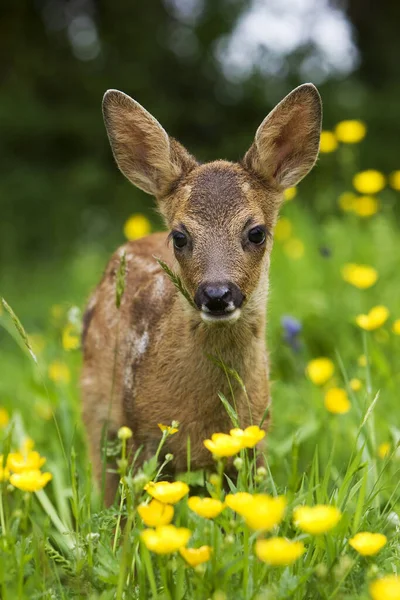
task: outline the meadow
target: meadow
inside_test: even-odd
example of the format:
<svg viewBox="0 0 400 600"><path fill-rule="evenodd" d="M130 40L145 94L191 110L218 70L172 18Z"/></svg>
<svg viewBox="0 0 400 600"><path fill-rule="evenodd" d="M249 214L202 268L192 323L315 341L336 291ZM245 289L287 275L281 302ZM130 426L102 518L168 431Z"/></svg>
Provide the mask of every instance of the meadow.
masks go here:
<svg viewBox="0 0 400 600"><path fill-rule="evenodd" d="M140 470L133 469L125 451L131 431L123 427L116 442L106 448L107 456L117 458L121 482L113 507L106 508L93 480L80 413L79 387L81 310L107 259L100 251L82 255L58 270L27 273L14 284L25 291L19 303L29 305L24 314L29 322L35 311L44 316L41 329L31 330L18 320L18 307L10 306L6 296L0 307L0 596L3 600L71 598L107 599L219 600L334 599L394 600L400 598L400 412L397 405L400 380L400 304L398 204L400 200L400 172L382 173L359 163L358 147L368 139L363 122L342 122L332 131L322 132L320 158L309 185L288 192L274 236L268 309L268 331L273 399L271 425L261 466L256 458L262 435L256 424L249 432L240 430L231 398L222 398L231 418L233 430L206 443L215 457L214 473L184 472L174 482L162 483L163 466L156 456ZM127 220L124 235L133 238L145 233L152 225L140 214ZM179 415L171 415L171 422L160 427L160 447L179 425ZM224 466L231 455L238 473L237 482L224 476ZM240 379L240 374L229 370L226 376Z"/></svg>

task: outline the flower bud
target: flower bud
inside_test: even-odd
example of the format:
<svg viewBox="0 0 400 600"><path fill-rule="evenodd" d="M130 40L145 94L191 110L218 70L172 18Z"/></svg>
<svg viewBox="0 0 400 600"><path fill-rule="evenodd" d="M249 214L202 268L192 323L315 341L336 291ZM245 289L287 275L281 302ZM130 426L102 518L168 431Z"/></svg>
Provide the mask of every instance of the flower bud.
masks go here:
<svg viewBox="0 0 400 600"><path fill-rule="evenodd" d="M125 425L118 430L118 438L121 440L126 440L132 437L133 433L131 429Z"/></svg>
<svg viewBox="0 0 400 600"><path fill-rule="evenodd" d="M173 460L174 456L173 454L169 453L168 452L165 456L165 462L169 462Z"/></svg>
<svg viewBox="0 0 400 600"><path fill-rule="evenodd" d="M216 487L220 485L221 481L219 475L218 475L215 473L214 473L210 475L209 480L210 484Z"/></svg>
<svg viewBox="0 0 400 600"><path fill-rule="evenodd" d="M235 467L237 471L240 471L242 469L243 465L243 459L239 457L236 457L233 462L234 466Z"/></svg>
<svg viewBox="0 0 400 600"><path fill-rule="evenodd" d="M266 476L267 475L267 471L265 467L261 466L259 467L258 467L256 472L259 477L262 478Z"/></svg>

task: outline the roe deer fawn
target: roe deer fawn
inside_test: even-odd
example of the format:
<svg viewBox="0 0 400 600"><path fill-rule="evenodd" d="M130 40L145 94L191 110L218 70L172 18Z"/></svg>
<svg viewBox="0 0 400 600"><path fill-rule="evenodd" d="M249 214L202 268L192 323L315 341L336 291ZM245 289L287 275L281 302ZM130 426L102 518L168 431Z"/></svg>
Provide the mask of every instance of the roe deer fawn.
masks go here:
<svg viewBox="0 0 400 600"><path fill-rule="evenodd" d="M269 266L274 227L285 189L297 184L312 169L318 154L322 111L319 93L312 84L304 84L294 90L280 102L259 126L253 143L239 164L221 160L201 165L138 103L122 92L110 90L104 95L103 108L106 127L115 159L122 173L135 185L155 197L170 233L158 233L124 245L112 257L101 282L90 299L84 318L84 362L82 382L84 420L89 434L92 460L97 478L101 475L101 434L106 420L109 434L114 435L120 426L127 425L133 430L132 451L142 445L141 460L155 453L160 437L158 423L170 424L174 418L180 422L179 433L167 438L166 451L173 454L172 470L185 470L187 441L190 437L191 463L195 469L212 465L212 457L202 442L216 431L227 432L231 425L225 409L218 396L218 391L230 397L228 382L223 370L209 358L211 354L239 373L246 386L248 399L237 382L232 384L241 427L259 423L269 402L268 359L265 340ZM154 257L162 259L178 273L189 294L191 302L177 290ZM126 262L126 284L119 310L115 301L116 273L124 253ZM106 496L111 501L116 488L111 475L107 475Z"/></svg>

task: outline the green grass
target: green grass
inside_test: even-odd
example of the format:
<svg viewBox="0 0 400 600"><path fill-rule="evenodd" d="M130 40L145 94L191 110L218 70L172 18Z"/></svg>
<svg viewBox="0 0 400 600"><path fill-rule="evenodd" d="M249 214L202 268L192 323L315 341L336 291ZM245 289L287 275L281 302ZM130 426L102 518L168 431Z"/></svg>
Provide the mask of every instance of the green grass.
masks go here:
<svg viewBox="0 0 400 600"><path fill-rule="evenodd" d="M192 529L191 547L209 544L214 547L213 559L197 570L186 566L179 554L157 557L145 548L139 537L143 525L135 507L147 497L142 485L157 475L160 465L151 460L139 475L128 470L113 507L105 509L93 482L80 415L78 383L81 359L79 350L65 351L61 343L63 327L71 320L77 329L77 313L68 309L74 303L82 306L90 284L96 280L104 256L85 255L59 274L54 270L42 277L37 300L10 302L29 334L40 333L45 344L42 349L32 342L38 365L27 350L25 342L4 308L0 316L0 403L12 416L9 426L0 430L0 454L19 447L26 435L32 438L41 454L47 457L46 468L54 477L42 492L27 494L1 483L0 574L0 597L5 600L18 598L205 599L369 599L368 582L383 574L400 573L399 528L399 464L400 413L397 406L400 377L400 337L392 333L392 322L400 317L400 280L398 276L400 238L394 215L395 193L384 192L382 212L369 219L337 214L333 185L319 191L322 207L312 210L301 194L283 209L305 247L304 256L295 260L286 254L284 243L277 241L273 250L268 318L268 343L270 351L273 404L265 472L256 473L251 451L238 477L238 490L286 495L289 505L277 534L304 541L306 553L290 567L270 567L256 559L253 546L257 536L227 507L215 521L207 521L189 511L185 498L176 505L174 523ZM323 405L325 387L316 387L304 374L309 359L325 355L335 362L335 373L330 385L347 388L352 410L342 416L328 413ZM344 513L334 531L317 537L301 533L292 523L292 509L300 504L334 504ZM378 270L379 279L371 289L359 290L342 281L340 269L347 262L370 264ZM383 532L389 542L375 557L362 558L347 543L357 531ZM381 303L392 313L384 326L368 334L354 325L354 316ZM281 316L293 315L303 323L296 352L282 338ZM50 380L47 369L55 360L66 364L71 377L68 382ZM208 482L203 491L222 498L225 493ZM353 392L347 382L355 376L362 381L361 391ZM202 474L182 475L199 490ZM383 442L390 442L390 454L380 459L378 449ZM120 457L122 447L117 443L107 451ZM61 310L50 310L53 302L62 302ZM359 356L366 354L366 366L359 366ZM62 280L61 298L53 291ZM41 314L40 327L35 324L34 313ZM87 280L88 264L94 267Z"/></svg>

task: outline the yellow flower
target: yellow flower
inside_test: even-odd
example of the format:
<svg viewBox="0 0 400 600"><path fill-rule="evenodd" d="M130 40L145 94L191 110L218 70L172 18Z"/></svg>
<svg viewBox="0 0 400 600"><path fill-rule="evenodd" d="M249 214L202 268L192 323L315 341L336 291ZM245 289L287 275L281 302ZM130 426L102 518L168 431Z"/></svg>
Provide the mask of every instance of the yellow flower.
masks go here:
<svg viewBox="0 0 400 600"><path fill-rule="evenodd" d="M306 373L310 380L316 385L322 385L326 383L332 376L334 372L334 365L332 361L328 358L324 357L320 357L312 360L308 363L306 369Z"/></svg>
<svg viewBox="0 0 400 600"><path fill-rule="evenodd" d="M178 432L178 427L169 426L159 423L158 426L162 432L166 431L167 433L167 435L172 435Z"/></svg>
<svg viewBox="0 0 400 600"><path fill-rule="evenodd" d="M396 190L400 190L400 170L399 170L392 172L389 178L389 181L392 188Z"/></svg>
<svg viewBox="0 0 400 600"><path fill-rule="evenodd" d="M216 499L205 497L207 498L201 498L197 496L193 496L188 499L188 505L191 510L200 516L206 518L212 519L218 516L224 508L224 504L220 501Z"/></svg>
<svg viewBox="0 0 400 600"><path fill-rule="evenodd" d="M72 324L67 324L64 328L62 334L62 344L63 348L67 351L78 349L80 345L80 337L75 328Z"/></svg>
<svg viewBox="0 0 400 600"><path fill-rule="evenodd" d="M135 240L143 237L147 235L151 232L151 226L150 222L147 217L142 214L134 214L125 222L123 230L125 237L129 240Z"/></svg>
<svg viewBox="0 0 400 600"><path fill-rule="evenodd" d="M274 234L274 238L279 241L285 241L289 239L292 233L292 223L288 218L284 217L280 217L275 227Z"/></svg>
<svg viewBox="0 0 400 600"><path fill-rule="evenodd" d="M133 434L132 429L126 426L123 426L119 428L117 435L120 440L126 440L131 438Z"/></svg>
<svg viewBox="0 0 400 600"><path fill-rule="evenodd" d="M21 473L27 471L35 471L40 469L46 461L46 458L41 456L37 451L31 451L24 452L12 452L8 454L7 461L7 466L12 472L17 473Z"/></svg>
<svg viewBox="0 0 400 600"><path fill-rule="evenodd" d="M303 531L315 535L324 533L329 531L335 527L341 518L341 512L336 507L328 505L316 505L312 507L306 506L297 507L293 512L294 525Z"/></svg>
<svg viewBox="0 0 400 600"><path fill-rule="evenodd" d="M361 532L349 540L349 544L360 554L364 556L369 556L373 555L377 553L384 547L387 542L387 539L385 535L379 533Z"/></svg>
<svg viewBox="0 0 400 600"><path fill-rule="evenodd" d="M358 216L363 217L368 217L376 214L379 209L379 201L375 197L371 196L364 195L354 199L352 209Z"/></svg>
<svg viewBox="0 0 400 600"><path fill-rule="evenodd" d="M378 447L378 454L379 458L384 459L389 456L391 449L391 444L388 442L383 442L385 443L381 443Z"/></svg>
<svg viewBox="0 0 400 600"><path fill-rule="evenodd" d="M227 434L219 433L214 433L210 439L204 440L204 446L215 456L219 458L232 456L238 453L242 449L242 445L240 440L231 436Z"/></svg>
<svg viewBox="0 0 400 600"><path fill-rule="evenodd" d="M170 505L162 503L154 499L148 504L143 503L138 506L138 513L147 527L158 527L170 524L174 514L174 508Z"/></svg>
<svg viewBox="0 0 400 600"><path fill-rule="evenodd" d="M396 575L387 575L372 582L369 586L369 591L373 600L400 600L400 576Z"/></svg>
<svg viewBox="0 0 400 600"><path fill-rule="evenodd" d="M324 402L325 408L330 412L334 414L345 414L350 410L351 406L349 399L345 390L341 388L331 388L326 392Z"/></svg>
<svg viewBox="0 0 400 600"><path fill-rule="evenodd" d="M291 541L285 538L279 537L273 537L266 540L256 540L255 550L257 557L265 563L275 566L283 566L291 564L297 560L304 552L305 548L302 542Z"/></svg>
<svg viewBox="0 0 400 600"><path fill-rule="evenodd" d="M361 355L360 355L357 362L358 362L358 365L362 367L366 367L367 365L367 358L365 354Z"/></svg>
<svg viewBox="0 0 400 600"><path fill-rule="evenodd" d="M386 185L386 181L384 175L380 172L376 170L370 169L372 170L367 170L357 173L353 178L353 186L359 193L364 194L375 194L381 191Z"/></svg>
<svg viewBox="0 0 400 600"><path fill-rule="evenodd" d="M284 246L284 250L288 257L294 260L298 260L302 258L304 254L305 250L304 243L298 238L293 237L285 242Z"/></svg>
<svg viewBox="0 0 400 600"><path fill-rule="evenodd" d="M10 473L10 472L7 466L5 466L4 461L4 456L2 455L0 455L0 482L6 481L9 479Z"/></svg>
<svg viewBox="0 0 400 600"><path fill-rule="evenodd" d="M329 153L333 152L337 149L338 145L337 139L335 135L332 131L325 131L327 130L321 132L320 141L320 153Z"/></svg>
<svg viewBox="0 0 400 600"><path fill-rule="evenodd" d="M151 482L146 485L144 489L154 498L165 504L175 504L181 500L189 491L189 487L186 483L179 481L172 482L162 481L157 483Z"/></svg>
<svg viewBox="0 0 400 600"><path fill-rule="evenodd" d="M230 430L230 435L236 439L240 440L243 448L253 448L258 443L265 437L265 431L261 429L257 426L250 426L243 430L238 428Z"/></svg>
<svg viewBox="0 0 400 600"><path fill-rule="evenodd" d="M335 132L338 139L340 142L351 144L360 142L366 135L366 125L362 121L358 120L345 120L340 122L336 125Z"/></svg>
<svg viewBox="0 0 400 600"><path fill-rule="evenodd" d="M396 335L400 335L400 319L397 319L393 324L392 330Z"/></svg>
<svg viewBox="0 0 400 600"><path fill-rule="evenodd" d="M350 388L354 391L356 392L360 390L362 386L362 383L360 379L356 378L352 378L349 382Z"/></svg>
<svg viewBox="0 0 400 600"><path fill-rule="evenodd" d="M342 277L346 282L360 289L366 289L370 287L375 284L378 278L378 274L376 270L372 267L367 265L361 265L352 263L348 263L343 266L341 271Z"/></svg>
<svg viewBox="0 0 400 600"><path fill-rule="evenodd" d="M254 530L265 531L269 531L274 527L281 522L286 508L287 502L284 496L273 497L266 494L257 494L253 495L244 493L236 494L226 496L226 504L243 517L248 527Z"/></svg>
<svg viewBox="0 0 400 600"><path fill-rule="evenodd" d="M384 306L380 305L375 307L370 310L368 314L361 314L356 317L356 322L359 327L365 330L369 331L377 329L383 325L389 317L389 313L388 309Z"/></svg>
<svg viewBox="0 0 400 600"><path fill-rule="evenodd" d="M69 369L66 364L59 361L54 361L49 365L48 372L49 378L56 383L65 383L65 384L69 383L71 378Z"/></svg>
<svg viewBox="0 0 400 600"><path fill-rule="evenodd" d="M297 193L297 188L295 187L290 187L292 188L287 188L284 192L284 198L286 201L290 201L294 199L296 197Z"/></svg>
<svg viewBox="0 0 400 600"><path fill-rule="evenodd" d="M356 195L352 192L343 192L338 198L338 203L340 207L343 211L348 212L353 211L354 203L356 199Z"/></svg>
<svg viewBox="0 0 400 600"><path fill-rule="evenodd" d="M0 408L0 429L5 428L8 424L10 419L8 411L5 408L1 407Z"/></svg>
<svg viewBox="0 0 400 600"><path fill-rule="evenodd" d="M239 514L242 514L242 510L243 510L253 501L253 497L250 493L244 492L239 492L234 494L228 494L225 499L225 504L230 508Z"/></svg>
<svg viewBox="0 0 400 600"><path fill-rule="evenodd" d="M47 472L43 473L38 469L33 469L31 470L25 470L22 472L17 473L13 473L10 477L10 483L15 487L23 491L29 492L33 492L38 491L44 488L48 482L52 479L51 473Z"/></svg>
<svg viewBox="0 0 400 600"><path fill-rule="evenodd" d="M212 550L213 549L209 546L204 545L197 549L191 548L187 548L183 547L179 549L180 554L184 559L191 567L195 567L206 562L210 560Z"/></svg>
<svg viewBox="0 0 400 600"><path fill-rule="evenodd" d="M178 528L173 525L165 525L154 529L145 529L140 535L146 547L153 552L160 554L167 554L175 552L186 545L192 533L188 528Z"/></svg>

